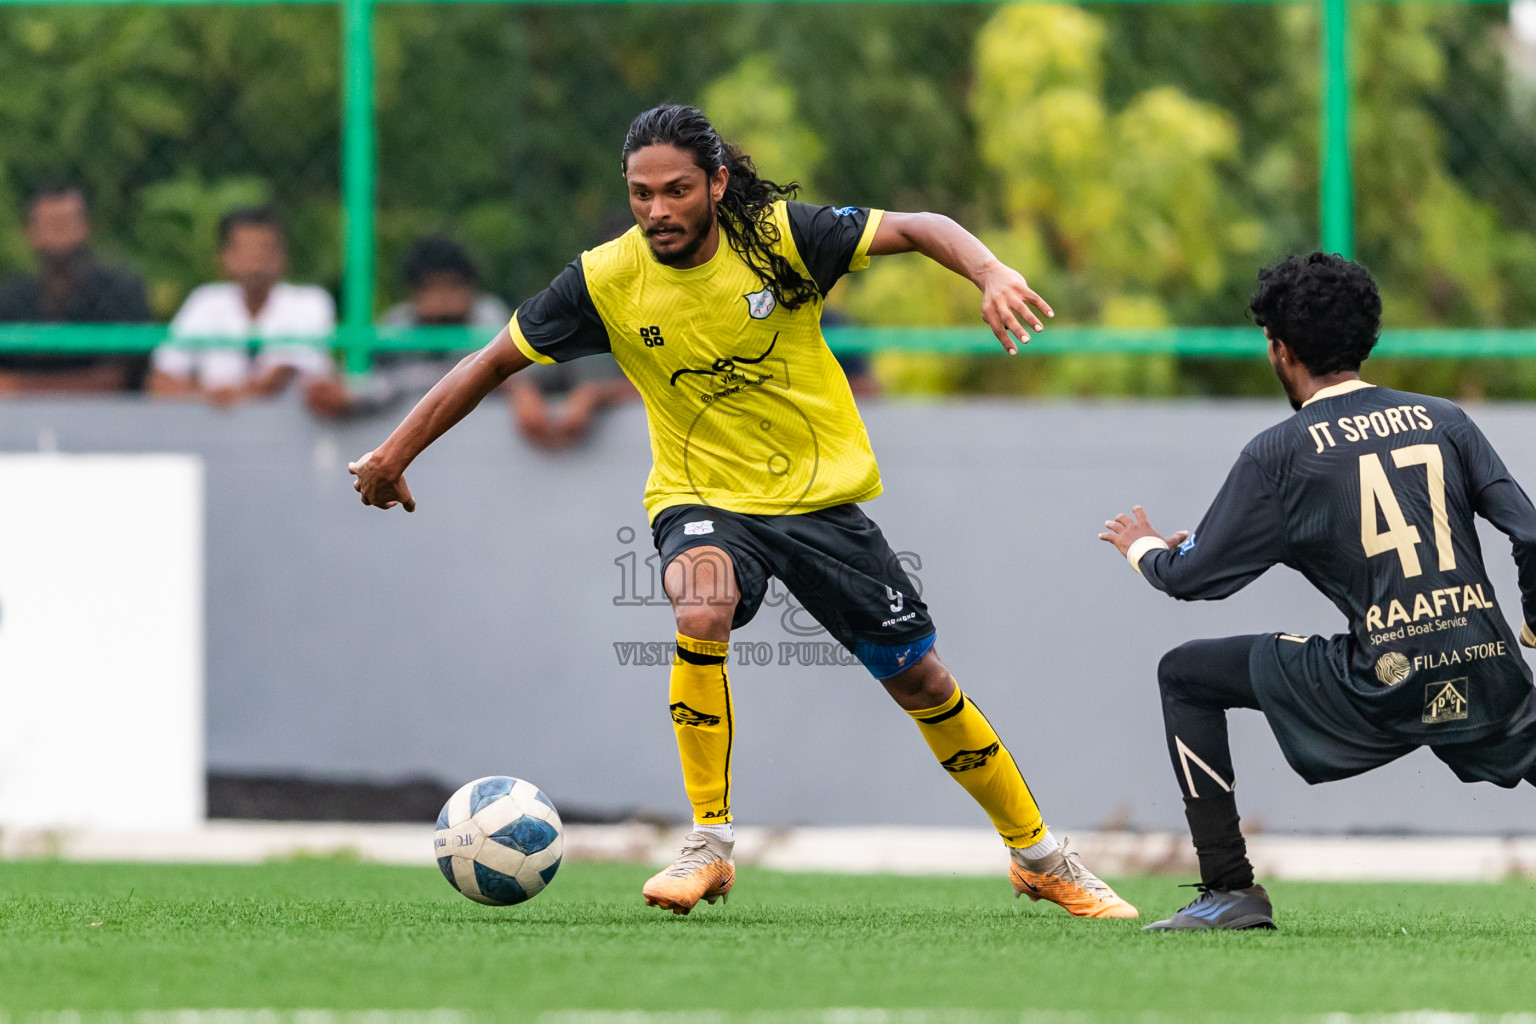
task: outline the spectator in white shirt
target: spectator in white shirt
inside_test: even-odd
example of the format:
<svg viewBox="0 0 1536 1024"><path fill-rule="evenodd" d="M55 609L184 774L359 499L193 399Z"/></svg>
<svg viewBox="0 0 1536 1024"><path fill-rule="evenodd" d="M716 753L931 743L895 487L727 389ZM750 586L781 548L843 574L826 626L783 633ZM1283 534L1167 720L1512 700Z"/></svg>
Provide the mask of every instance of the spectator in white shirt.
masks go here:
<svg viewBox="0 0 1536 1024"><path fill-rule="evenodd" d="M218 404L229 404L247 397L277 394L296 376L310 379L332 377L335 367L326 347L336 322L335 303L327 290L315 285L297 285L281 280L287 271L287 243L282 221L270 206L233 211L220 222L220 259L227 281L203 284L192 291L170 324L172 339L153 353L151 392L163 395L203 394Z"/></svg>

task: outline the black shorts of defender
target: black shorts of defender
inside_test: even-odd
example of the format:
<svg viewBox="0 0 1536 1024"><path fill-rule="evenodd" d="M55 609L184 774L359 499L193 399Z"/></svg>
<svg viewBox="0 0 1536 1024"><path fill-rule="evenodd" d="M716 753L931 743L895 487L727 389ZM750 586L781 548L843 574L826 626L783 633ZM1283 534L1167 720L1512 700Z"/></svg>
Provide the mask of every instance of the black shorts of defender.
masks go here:
<svg viewBox="0 0 1536 1024"><path fill-rule="evenodd" d="M1223 712L1231 707L1262 710L1289 764L1309 784L1340 780L1386 765L1426 744L1394 735L1367 722L1340 696L1329 639L1270 633L1189 642L1165 654L1158 671L1170 755L1186 798L1209 796L1214 789L1230 791L1233 777ZM1432 752L1464 782L1486 781L1509 789L1524 780L1536 786L1536 690L1490 734L1471 742L1428 744Z"/></svg>
<svg viewBox="0 0 1536 1024"><path fill-rule="evenodd" d="M679 554L696 547L719 547L731 557L739 594L732 625L734 631L753 620L765 598L770 578L778 578L807 612L880 679L889 678L918 662L932 646L935 632L927 607L878 526L855 504L845 504L813 512L785 515L748 515L700 505L675 506L662 511L651 526L664 571Z"/></svg>
<svg viewBox="0 0 1536 1024"><path fill-rule="evenodd" d="M1421 745L1377 728L1347 706L1325 638L1267 634L1192 641L1166 653L1157 668L1169 755L1182 795L1204 887L1224 893L1246 891L1254 882L1253 868L1247 856L1234 794L1235 781L1226 720L1227 709L1244 708L1262 711L1291 767L1310 784L1338 780L1380 767L1409 753ZM1486 781L1511 788L1523 778L1536 786L1536 690L1490 734L1474 742L1430 744L1432 750L1463 782Z"/></svg>

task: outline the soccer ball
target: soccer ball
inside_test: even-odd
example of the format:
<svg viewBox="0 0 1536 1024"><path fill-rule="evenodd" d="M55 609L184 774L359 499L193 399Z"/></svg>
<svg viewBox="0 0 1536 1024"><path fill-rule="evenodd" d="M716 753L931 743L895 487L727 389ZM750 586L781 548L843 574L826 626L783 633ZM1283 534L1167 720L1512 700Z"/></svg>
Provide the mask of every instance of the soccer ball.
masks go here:
<svg viewBox="0 0 1536 1024"><path fill-rule="evenodd" d="M554 876L562 860L563 828L555 807L537 787L527 781L505 776L490 776L469 782L451 796L436 821L435 852L438 866L449 883L463 895L484 905L507 906L522 903L541 892Z"/></svg>

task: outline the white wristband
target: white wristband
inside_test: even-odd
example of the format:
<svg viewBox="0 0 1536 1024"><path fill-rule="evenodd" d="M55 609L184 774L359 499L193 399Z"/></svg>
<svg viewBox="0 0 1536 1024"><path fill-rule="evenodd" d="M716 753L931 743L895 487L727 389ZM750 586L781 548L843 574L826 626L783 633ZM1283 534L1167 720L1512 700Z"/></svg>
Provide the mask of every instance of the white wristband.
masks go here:
<svg viewBox="0 0 1536 1024"><path fill-rule="evenodd" d="M1165 541L1160 538L1152 536L1146 536L1134 541L1127 552L1127 559L1134 570L1140 575L1139 561L1150 551L1157 550L1167 550L1168 546Z"/></svg>
<svg viewBox="0 0 1536 1024"><path fill-rule="evenodd" d="M1523 624L1520 640L1526 647L1536 648L1536 630L1529 624Z"/></svg>

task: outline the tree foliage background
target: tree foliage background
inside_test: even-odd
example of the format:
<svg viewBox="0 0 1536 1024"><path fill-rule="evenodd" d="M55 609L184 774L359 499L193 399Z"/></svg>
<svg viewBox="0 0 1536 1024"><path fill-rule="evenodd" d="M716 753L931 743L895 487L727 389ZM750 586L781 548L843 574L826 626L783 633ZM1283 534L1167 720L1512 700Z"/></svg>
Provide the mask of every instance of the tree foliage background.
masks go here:
<svg viewBox="0 0 1536 1024"><path fill-rule="evenodd" d="M799 179L811 200L945 211L978 231L1054 302L1063 322L1128 326L1240 323L1255 268L1316 239L1319 80L1317 7L1309 4L1184 4L384 5L376 16L380 304L399 298L398 261L413 236L446 230L479 255L489 287L515 302L540 287L578 251L619 233L629 223L617 158L624 129L635 112L663 99L698 103L776 179ZM59 172L81 180L93 201L99 250L146 273L158 312L168 316L192 286L215 275L215 223L225 210L261 199L278 202L291 222L295 279L340 283L339 15L327 6L0 9L0 272L27 267L19 207L31 186ZM1355 3L1357 253L1382 281L1389 324L1407 326L1527 326L1536 321L1536 85L1515 73L1504 4ZM1250 390L1267 386L1263 365L1188 363L1160 357L977 360L887 356L881 371L908 389L1094 393ZM977 308L971 287L914 256L885 260L840 288L835 302L862 323L972 324ZM1536 391L1536 372L1516 364L1393 368L1403 382L1493 393Z"/></svg>

